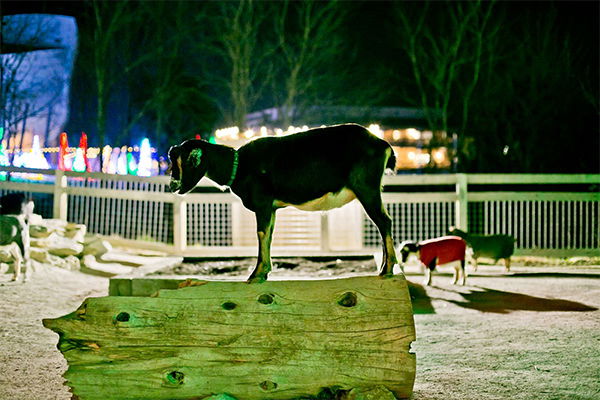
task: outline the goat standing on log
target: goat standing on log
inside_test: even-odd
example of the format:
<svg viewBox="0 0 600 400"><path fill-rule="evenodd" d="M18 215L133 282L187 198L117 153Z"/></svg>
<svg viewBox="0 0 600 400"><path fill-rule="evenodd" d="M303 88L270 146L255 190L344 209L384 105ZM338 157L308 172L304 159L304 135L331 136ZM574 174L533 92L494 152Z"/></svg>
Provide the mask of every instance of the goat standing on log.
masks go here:
<svg viewBox="0 0 600 400"><path fill-rule="evenodd" d="M462 285L466 284L465 262L466 248L466 244L464 240L457 236L444 236L441 237L422 241L417 243L409 241L403 242L400 246L400 250L403 265L407 260L410 253L416 253L418 258L425 268L425 279L424 284L428 286L431 285L431 274L437 265L442 265L457 261L460 265L455 265L454 279L452 283L456 285L462 274Z"/></svg>
<svg viewBox="0 0 600 400"><path fill-rule="evenodd" d="M171 190L182 195L192 190L204 175L218 184L229 187L243 202L244 206L255 213L259 246L257 265L249 277L248 282L261 282L266 280L271 269L270 249L277 208L292 206L302 210L319 211L340 207L356 198L379 229L383 242L383 261L379 275L384 276L392 275L394 266L397 262L392 235L392 222L382 203L381 194L382 177L386 168L395 169L395 156L390 145L361 126L354 124L345 124L310 130L282 137L262 137L249 142L237 150L227 146L214 144L201 140L188 140L177 146L172 146L169 151L171 166Z"/></svg>
<svg viewBox="0 0 600 400"><path fill-rule="evenodd" d="M514 236L503 234L483 235L479 234L470 234L462 230L451 227L448 234L459 236L464 239L471 248L473 252L473 265L474 271L477 271L478 263L478 258L483 257L493 258L495 263L500 259L504 259L506 272L510 272L511 256L514 254L515 240Z"/></svg>

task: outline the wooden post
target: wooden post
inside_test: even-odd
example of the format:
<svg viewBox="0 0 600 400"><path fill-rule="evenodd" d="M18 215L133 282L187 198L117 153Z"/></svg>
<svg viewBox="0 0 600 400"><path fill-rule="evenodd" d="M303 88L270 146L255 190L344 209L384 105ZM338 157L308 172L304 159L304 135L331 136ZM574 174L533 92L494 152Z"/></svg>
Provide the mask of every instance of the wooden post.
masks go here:
<svg viewBox="0 0 600 400"><path fill-rule="evenodd" d="M328 212L322 212L320 221L321 237L321 252L331 252L330 237L329 220L329 216Z"/></svg>
<svg viewBox="0 0 600 400"><path fill-rule="evenodd" d="M43 320L44 326L60 334L58 347L68 361L67 382L76 397L83 400L117 399L124 400L198 399L225 393L240 400L323 398L324 394L378 387L391 392L398 398L409 398L412 393L416 368L415 355L409 351L415 336L412 308L406 281L402 274L388 279L372 276L330 280L270 281L263 283L190 281L192 286L174 290L161 290L156 297L108 297L87 299L78 310L61 318Z"/></svg>
<svg viewBox="0 0 600 400"><path fill-rule="evenodd" d="M58 219L65 221L67 220L68 202L68 196L66 192L67 184L67 178L62 170L57 169L55 173L55 179L53 195L53 218Z"/></svg>
<svg viewBox="0 0 600 400"><path fill-rule="evenodd" d="M468 189L467 187L468 183L466 174L456 174L456 191L457 199L455 203L455 224L456 228L463 230L468 231Z"/></svg>
<svg viewBox="0 0 600 400"><path fill-rule="evenodd" d="M187 202L183 200L182 196L175 195L175 200L173 204L173 230L174 230L173 234L174 246L177 254L182 255L185 250L187 246Z"/></svg>
<svg viewBox="0 0 600 400"><path fill-rule="evenodd" d="M238 247L242 246L243 240L243 217L244 207L240 201L235 201L231 203L231 213L232 235L232 247Z"/></svg>

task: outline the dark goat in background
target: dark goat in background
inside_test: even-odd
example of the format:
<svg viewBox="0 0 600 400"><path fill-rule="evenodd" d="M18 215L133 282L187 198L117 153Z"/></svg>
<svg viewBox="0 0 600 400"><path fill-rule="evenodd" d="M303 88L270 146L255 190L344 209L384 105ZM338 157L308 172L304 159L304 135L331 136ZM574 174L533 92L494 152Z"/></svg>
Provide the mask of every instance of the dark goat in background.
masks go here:
<svg viewBox="0 0 600 400"><path fill-rule="evenodd" d="M279 137L262 137L249 142L237 150L227 146L214 144L201 140L188 140L177 146L172 146L169 151L171 166L171 190L182 195L192 190L204 175L220 185L228 186L242 201L244 206L255 213L259 246L257 266L249 277L249 281L265 281L271 269L270 252L276 209L292 206L302 210L317 211L340 207L356 198L363 206L366 212L378 228L383 241L383 262L379 275L391 275L397 262L392 235L392 222L384 207L381 197L382 177L386 168L395 168L395 156L390 145L361 126L352 123L314 129L303 132Z"/></svg>
<svg viewBox="0 0 600 400"><path fill-rule="evenodd" d="M479 234L470 234L457 228L450 228L449 234L458 236L464 239L471 248L473 252L474 269L476 272L478 265L478 258L483 257L491 258L496 262L500 259L504 259L506 271L510 271L511 256L514 254L515 243L515 239L512 235L500 234L485 235Z"/></svg>

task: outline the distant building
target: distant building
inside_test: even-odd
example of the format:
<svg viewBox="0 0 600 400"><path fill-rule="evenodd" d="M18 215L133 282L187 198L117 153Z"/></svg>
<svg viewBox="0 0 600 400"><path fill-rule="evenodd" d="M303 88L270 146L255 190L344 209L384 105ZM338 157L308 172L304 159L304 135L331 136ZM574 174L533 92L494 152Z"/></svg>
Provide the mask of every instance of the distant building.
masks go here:
<svg viewBox="0 0 600 400"><path fill-rule="evenodd" d="M423 110L414 108L384 107L315 106L308 109L300 115L294 116L294 120L299 127L292 126L288 127L281 126L283 119L282 110L278 108L271 108L247 114L246 127L243 131L237 127L220 129L215 132L216 142L238 147L257 136L282 135L325 125L345 123L357 123L365 126L373 133L389 142L394 149L397 160L396 167L399 172L445 172L452 171L456 162L455 157L456 135L449 135L445 132L428 130Z"/></svg>
<svg viewBox="0 0 600 400"><path fill-rule="evenodd" d="M425 128L425 115L423 110L417 108L397 107L370 107L348 106L314 106L308 108L300 114L293 111L288 112L295 115L293 119L297 125L309 125L314 126L335 124L353 122L363 124L377 123L382 126L411 127ZM246 116L246 123L248 127L254 127L265 126L269 127L276 126L280 127L284 111L280 108L270 108L251 113Z"/></svg>

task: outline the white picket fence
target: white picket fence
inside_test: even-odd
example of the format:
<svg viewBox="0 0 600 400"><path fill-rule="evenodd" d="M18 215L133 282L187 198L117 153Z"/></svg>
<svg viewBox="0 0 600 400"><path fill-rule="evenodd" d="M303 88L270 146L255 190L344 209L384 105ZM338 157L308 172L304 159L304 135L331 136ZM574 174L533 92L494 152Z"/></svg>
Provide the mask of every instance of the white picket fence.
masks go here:
<svg viewBox="0 0 600 400"><path fill-rule="evenodd" d="M444 235L450 226L460 227L474 233L506 233L516 236L518 253L561 256L574 255L600 255L600 174L431 174L385 176L384 181L386 188L383 198L394 222L394 235L397 241L408 239L419 240ZM213 256L246 256L255 254L257 243L253 213L245 209L237 197L217 189L207 180L200 181L204 193L194 193L181 197L168 192L168 177L142 177L0 167L0 174L11 174L11 181L0 181L0 195L10 192L24 192L34 199L37 213L47 218L53 217L87 225L89 232L101 234L116 243L137 247L155 249L190 257ZM343 207L326 213L305 212L291 208L278 210L273 245L273 255L318 255L370 253L379 248L380 239L376 229L364 213L359 203L355 201ZM39 180L19 181L24 173Z"/></svg>

